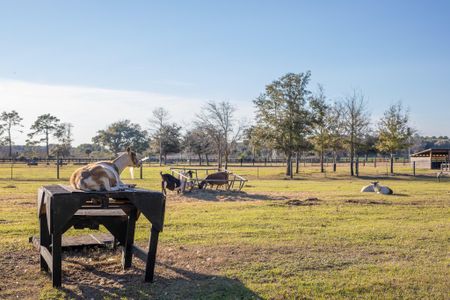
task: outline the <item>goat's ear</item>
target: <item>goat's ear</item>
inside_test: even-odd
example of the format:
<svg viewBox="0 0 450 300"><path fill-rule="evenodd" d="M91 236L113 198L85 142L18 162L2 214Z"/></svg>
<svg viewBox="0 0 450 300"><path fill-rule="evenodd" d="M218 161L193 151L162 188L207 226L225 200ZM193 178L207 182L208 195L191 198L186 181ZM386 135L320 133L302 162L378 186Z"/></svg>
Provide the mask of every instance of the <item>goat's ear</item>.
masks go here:
<svg viewBox="0 0 450 300"><path fill-rule="evenodd" d="M128 146L126 150L129 154L131 152L131 148L129 147Z"/></svg>

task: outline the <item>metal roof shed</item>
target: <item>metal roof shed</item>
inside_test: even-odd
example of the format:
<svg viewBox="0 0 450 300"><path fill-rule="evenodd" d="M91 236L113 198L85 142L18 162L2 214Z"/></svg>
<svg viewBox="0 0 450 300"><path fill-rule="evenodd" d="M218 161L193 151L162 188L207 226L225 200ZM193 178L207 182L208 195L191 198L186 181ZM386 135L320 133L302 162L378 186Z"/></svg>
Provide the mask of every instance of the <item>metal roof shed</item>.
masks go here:
<svg viewBox="0 0 450 300"><path fill-rule="evenodd" d="M431 148L410 155L412 165L415 161L416 168L429 169L440 169L442 163L446 163L449 162L450 154L450 149Z"/></svg>

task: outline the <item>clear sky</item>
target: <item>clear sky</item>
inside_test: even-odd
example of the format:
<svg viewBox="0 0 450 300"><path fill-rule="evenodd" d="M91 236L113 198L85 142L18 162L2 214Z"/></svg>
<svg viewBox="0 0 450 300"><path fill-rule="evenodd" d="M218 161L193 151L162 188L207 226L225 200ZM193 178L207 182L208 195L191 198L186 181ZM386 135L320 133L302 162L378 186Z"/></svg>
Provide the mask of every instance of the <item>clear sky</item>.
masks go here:
<svg viewBox="0 0 450 300"><path fill-rule="evenodd" d="M15 109L24 117L25 132L39 114L51 113L74 125L75 144L89 141L96 131L119 119L129 119L146 127L153 108L164 105L171 113L174 120L187 127L204 101L230 101L237 106L239 115L252 119L252 100L264 90L264 86L287 72L312 71L311 90L318 83L323 84L329 99L340 99L356 88L361 90L368 100L373 119L379 117L388 105L400 100L410 108L413 123L422 135L450 135L450 1L208 1L0 1L0 111ZM17 143L22 143L26 137L20 134Z"/></svg>

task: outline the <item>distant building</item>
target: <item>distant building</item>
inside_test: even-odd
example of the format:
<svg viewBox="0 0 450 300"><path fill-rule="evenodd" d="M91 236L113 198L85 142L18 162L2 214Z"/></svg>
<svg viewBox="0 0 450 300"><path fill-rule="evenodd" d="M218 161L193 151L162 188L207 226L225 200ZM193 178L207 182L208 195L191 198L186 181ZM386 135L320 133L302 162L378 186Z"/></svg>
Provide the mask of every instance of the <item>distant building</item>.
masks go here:
<svg viewBox="0 0 450 300"><path fill-rule="evenodd" d="M450 149L431 148L413 154L412 153L410 157L412 165L415 161L416 168L429 169L440 169L442 163L448 163L450 159Z"/></svg>

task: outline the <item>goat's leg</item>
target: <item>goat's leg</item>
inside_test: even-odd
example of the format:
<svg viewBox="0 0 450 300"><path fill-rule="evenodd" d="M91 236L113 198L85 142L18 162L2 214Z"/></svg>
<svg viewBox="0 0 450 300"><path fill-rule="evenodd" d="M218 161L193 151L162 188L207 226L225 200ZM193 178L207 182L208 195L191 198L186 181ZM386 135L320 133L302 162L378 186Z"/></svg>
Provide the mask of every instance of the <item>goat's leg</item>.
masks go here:
<svg viewBox="0 0 450 300"><path fill-rule="evenodd" d="M167 182L163 181L161 183L161 190L164 195L167 195L166 187L166 183Z"/></svg>

